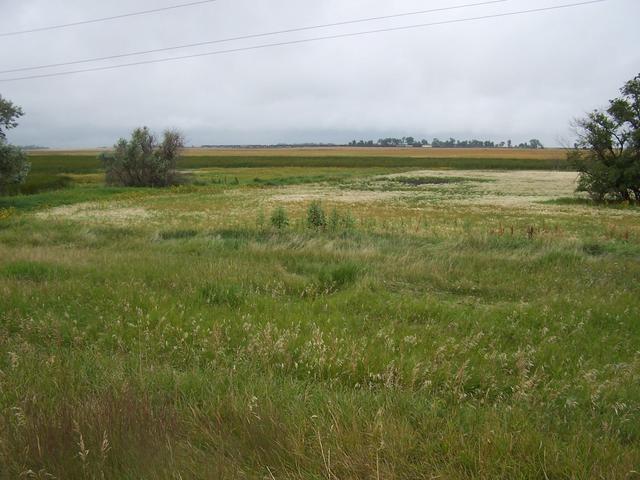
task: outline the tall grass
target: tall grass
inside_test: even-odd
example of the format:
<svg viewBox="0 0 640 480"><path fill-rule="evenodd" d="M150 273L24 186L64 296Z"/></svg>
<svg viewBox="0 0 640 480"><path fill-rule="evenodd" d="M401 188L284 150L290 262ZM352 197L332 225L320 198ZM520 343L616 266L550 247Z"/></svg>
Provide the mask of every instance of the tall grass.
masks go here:
<svg viewBox="0 0 640 480"><path fill-rule="evenodd" d="M75 188L14 199L39 202L38 216L23 204L0 219L0 478L310 478L448 478L452 479L633 478L640 462L640 323L640 229L636 210L592 210L587 206L548 205L532 208L465 207L452 204L422 208L387 202L345 206L323 198L327 228L307 228L307 203L265 203L263 189L241 182L237 185L196 187L170 191ZM152 209L156 215L144 220L46 216L46 206L90 199L115 212L125 208ZM265 214L256 226L255 215L263 206L268 215L281 205L290 222L276 229Z"/></svg>

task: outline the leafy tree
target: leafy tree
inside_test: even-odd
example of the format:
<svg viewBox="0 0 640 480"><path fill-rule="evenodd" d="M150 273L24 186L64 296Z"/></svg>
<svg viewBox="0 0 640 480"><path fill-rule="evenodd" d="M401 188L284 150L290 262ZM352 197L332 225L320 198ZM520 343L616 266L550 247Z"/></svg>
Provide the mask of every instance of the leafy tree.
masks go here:
<svg viewBox="0 0 640 480"><path fill-rule="evenodd" d="M16 120L24 114L20 107L16 106L10 101L5 99L0 94L0 141L5 140L6 138L5 130L15 128L18 124Z"/></svg>
<svg viewBox="0 0 640 480"><path fill-rule="evenodd" d="M531 139L529 142L529 144L530 148L535 149L544 149L544 147L540 140L536 139Z"/></svg>
<svg viewBox="0 0 640 480"><path fill-rule="evenodd" d="M602 201L607 199L640 202L640 74L625 84L620 91L623 96L610 100L607 110L595 110L586 117L575 122L578 135L577 148L568 155L579 172L578 191L586 191L595 201Z"/></svg>
<svg viewBox="0 0 640 480"><path fill-rule="evenodd" d="M16 106L11 102L5 99L0 94L0 192L4 192L10 185L14 185L22 183L26 178L30 170L30 165L24 152L19 148L11 145L7 143L5 130L14 128L18 125L17 120L23 113L22 109Z"/></svg>
<svg viewBox="0 0 640 480"><path fill-rule="evenodd" d="M176 166L181 152L184 147L184 138L179 132L172 130L164 131L163 140L160 144L146 126L134 130L129 141L121 138L115 146L113 154L101 154L100 158L106 169L106 182L111 185L132 186L161 187L175 184L179 181Z"/></svg>

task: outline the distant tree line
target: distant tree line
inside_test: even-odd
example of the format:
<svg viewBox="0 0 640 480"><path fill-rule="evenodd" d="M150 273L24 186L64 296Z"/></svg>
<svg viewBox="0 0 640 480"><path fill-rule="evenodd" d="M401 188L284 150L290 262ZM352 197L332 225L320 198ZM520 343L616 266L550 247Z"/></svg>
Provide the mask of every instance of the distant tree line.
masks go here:
<svg viewBox="0 0 640 480"><path fill-rule="evenodd" d="M284 143L280 142L275 144L203 144L198 148L210 148L231 149L235 148L252 149L270 149L293 148L328 148L345 146L345 144L335 143L314 142L292 143Z"/></svg>
<svg viewBox="0 0 640 480"><path fill-rule="evenodd" d="M540 140L536 139L532 139L528 142L515 144L510 140L500 142L496 142L488 140L458 140L454 138L450 138L447 140L442 140L435 138L430 142L425 139L418 139L411 136L396 138L393 137L381 138L376 141L372 140L354 140L346 144L334 143L317 143L313 142L297 143L255 144L203 144L200 148L290 148L325 148L349 146L354 147L422 147L445 148L509 148L532 149L543 149L544 147Z"/></svg>
<svg viewBox="0 0 640 480"><path fill-rule="evenodd" d="M528 142L524 142L516 145L510 140L500 142L496 142L489 140L479 140L475 139L469 140L458 140L454 138L450 138L447 140L442 140L435 138L430 142L425 139L417 139L409 135L408 137L396 138L391 137L378 139L377 141L369 140L353 140L348 145L354 147L423 147L444 148L509 148L532 149L543 149L544 147L540 140L536 139L532 139Z"/></svg>

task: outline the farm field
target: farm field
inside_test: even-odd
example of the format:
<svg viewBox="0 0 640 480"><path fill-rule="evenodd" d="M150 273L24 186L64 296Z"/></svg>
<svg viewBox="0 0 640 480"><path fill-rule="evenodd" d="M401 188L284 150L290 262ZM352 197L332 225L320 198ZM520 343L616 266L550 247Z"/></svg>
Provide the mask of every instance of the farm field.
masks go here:
<svg viewBox="0 0 640 480"><path fill-rule="evenodd" d="M493 159L499 158L516 159L549 160L563 159L566 155L566 150L561 148L532 149L486 148L417 148L395 147L314 147L268 148L230 148L218 147L204 148L192 147L185 150L184 155L188 157L198 156L211 157L331 157L339 156L352 158L363 157L422 158L470 158ZM110 150L109 149L81 149L73 150L57 149L35 150L30 152L35 155L82 156L90 155L94 156L101 152Z"/></svg>
<svg viewBox="0 0 640 480"><path fill-rule="evenodd" d="M32 154L33 172L23 195L0 197L0 478L236 479L531 479L640 478L640 208L628 206L596 206L574 193L576 177L560 150L522 151L448 151L436 149L291 149L255 151L192 151L182 162L185 184L167 189L108 188L94 152L41 152ZM309 228L306 215L311 202L319 202L328 220L325 228ZM281 206L290 223L278 229L270 223L273 211Z"/></svg>

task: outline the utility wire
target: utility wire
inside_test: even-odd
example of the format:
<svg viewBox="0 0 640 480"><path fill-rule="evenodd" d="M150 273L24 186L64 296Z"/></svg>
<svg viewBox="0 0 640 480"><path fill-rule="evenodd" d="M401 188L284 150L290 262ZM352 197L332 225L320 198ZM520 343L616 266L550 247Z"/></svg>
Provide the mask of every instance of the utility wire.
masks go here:
<svg viewBox="0 0 640 480"><path fill-rule="evenodd" d="M80 60L27 67L16 68L4 70L0 70L0 74L37 70L48 68L66 66L121 58L168 51L242 40L253 39L284 34L361 23L432 13L503 3L513 0L493 0L467 4L396 14L373 17L295 28L263 33L252 34L174 46L141 51L98 57Z"/></svg>
<svg viewBox="0 0 640 480"><path fill-rule="evenodd" d="M88 24L109 21L123 18L143 15L188 7L215 2L216 0L201 0L192 2L170 6L147 10L116 15L112 16L86 20L63 24L35 28L9 32L0 32L0 37L6 37L38 32L60 29Z"/></svg>
<svg viewBox="0 0 640 480"><path fill-rule="evenodd" d="M609 0L591 0L575 3L496 14L426 23L403 26L383 28L379 29L357 32L339 34L287 41L216 51L135 62L99 67L19 77L0 79L0 82L5 82L52 77L63 76L81 73L101 71L129 67L133 66L167 62L186 59L264 49L281 46L302 44L325 40L347 38L389 32L424 28L442 25L462 23L497 18L502 18L576 7L605 2Z"/></svg>

